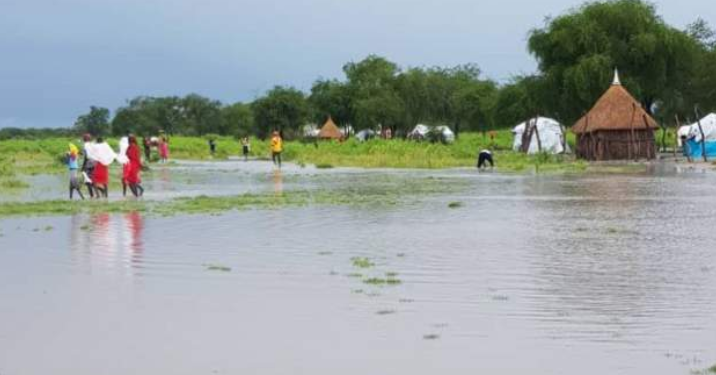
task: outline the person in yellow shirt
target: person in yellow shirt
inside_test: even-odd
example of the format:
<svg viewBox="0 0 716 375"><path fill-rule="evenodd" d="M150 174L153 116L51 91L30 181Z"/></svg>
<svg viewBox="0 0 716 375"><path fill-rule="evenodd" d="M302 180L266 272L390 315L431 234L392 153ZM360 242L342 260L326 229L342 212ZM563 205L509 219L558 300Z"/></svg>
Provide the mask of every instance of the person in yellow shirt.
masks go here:
<svg viewBox="0 0 716 375"><path fill-rule="evenodd" d="M278 131L274 131L270 143L270 147L272 158L274 164L281 168L281 155L283 148L283 141Z"/></svg>

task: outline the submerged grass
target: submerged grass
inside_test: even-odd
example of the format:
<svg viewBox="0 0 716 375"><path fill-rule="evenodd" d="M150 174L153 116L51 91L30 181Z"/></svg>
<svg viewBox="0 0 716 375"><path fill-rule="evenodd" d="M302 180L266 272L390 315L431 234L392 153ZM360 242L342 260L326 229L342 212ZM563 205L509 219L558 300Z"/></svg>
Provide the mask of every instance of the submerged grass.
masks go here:
<svg viewBox="0 0 716 375"><path fill-rule="evenodd" d="M441 179L414 179L410 181L395 181L386 179L370 186L360 186L354 185L332 189L287 191L281 194L269 193L253 193L231 196L208 196L184 197L161 201L128 199L115 201L97 200L75 201L63 200L4 202L0 203L0 217L19 216L46 216L69 215L81 213L114 213L141 212L165 216L180 214L217 214L229 211L252 209L277 209L290 207L338 205L351 206L388 207L426 195L446 192L445 181ZM463 186L459 183L451 183L448 189L459 189Z"/></svg>
<svg viewBox="0 0 716 375"><path fill-rule="evenodd" d="M214 264L205 264L204 267L205 267L207 271L226 272L231 272L232 268L227 266Z"/></svg>
<svg viewBox="0 0 716 375"><path fill-rule="evenodd" d="M368 258L356 257L351 259L352 263L354 267L359 268L365 269L373 267L375 264Z"/></svg>

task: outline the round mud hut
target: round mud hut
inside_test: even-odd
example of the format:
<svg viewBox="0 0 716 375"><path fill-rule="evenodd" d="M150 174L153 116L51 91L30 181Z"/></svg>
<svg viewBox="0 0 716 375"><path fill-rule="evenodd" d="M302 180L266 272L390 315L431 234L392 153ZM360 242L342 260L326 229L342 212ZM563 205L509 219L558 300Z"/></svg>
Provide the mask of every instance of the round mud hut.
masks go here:
<svg viewBox="0 0 716 375"><path fill-rule="evenodd" d="M330 140L339 140L343 138L343 134L334 122L330 116L317 135L319 139Z"/></svg>
<svg viewBox="0 0 716 375"><path fill-rule="evenodd" d="M576 136L576 157L592 161L655 159L657 150L654 132L659 127L656 122L621 84L618 73L616 71L613 84L588 113L573 126L572 131Z"/></svg>

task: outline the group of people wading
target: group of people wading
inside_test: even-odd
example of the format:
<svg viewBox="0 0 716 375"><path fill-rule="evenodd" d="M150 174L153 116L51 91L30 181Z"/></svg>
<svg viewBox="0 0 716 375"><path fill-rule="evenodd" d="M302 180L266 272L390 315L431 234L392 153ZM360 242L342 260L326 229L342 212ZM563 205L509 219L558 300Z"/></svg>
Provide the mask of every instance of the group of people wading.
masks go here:
<svg viewBox="0 0 716 375"><path fill-rule="evenodd" d="M141 182L142 160L140 147L135 136L131 134L121 138L119 142L119 153L115 152L101 136L93 140L91 134L84 134L81 152L76 145L70 143L66 157L66 162L69 172L69 197L73 200L75 191L81 199L85 199L81 186L85 185L90 198L107 198L109 189L109 166L116 161L122 165L121 179L123 196L127 196L127 189L136 197L141 197L144 192ZM161 162L166 162L168 158L168 143L165 137L162 137L157 146ZM145 156L147 163L151 155L152 142L145 138L143 143ZM78 162L82 156L82 163Z"/></svg>

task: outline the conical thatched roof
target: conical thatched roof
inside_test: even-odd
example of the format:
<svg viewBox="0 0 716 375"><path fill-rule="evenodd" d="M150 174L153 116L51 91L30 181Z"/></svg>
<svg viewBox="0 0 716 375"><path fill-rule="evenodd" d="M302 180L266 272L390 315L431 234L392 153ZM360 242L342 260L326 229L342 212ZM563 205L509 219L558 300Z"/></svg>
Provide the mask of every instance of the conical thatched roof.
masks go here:
<svg viewBox="0 0 716 375"><path fill-rule="evenodd" d="M319 132L318 137L322 139L341 139L343 136L339 129L333 121L330 116L324 125Z"/></svg>
<svg viewBox="0 0 716 375"><path fill-rule="evenodd" d="M621 84L617 73L613 84L607 91L597 102L592 109L573 126L572 131L577 134L586 133L602 130L629 130L633 129L638 130L647 128L654 129L658 129L658 124L642 107Z"/></svg>

